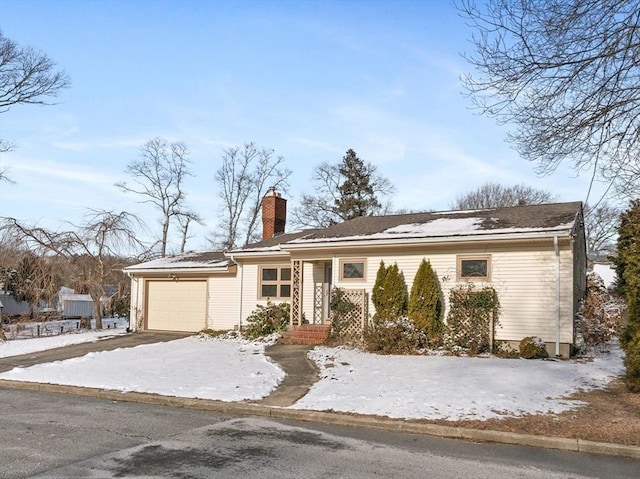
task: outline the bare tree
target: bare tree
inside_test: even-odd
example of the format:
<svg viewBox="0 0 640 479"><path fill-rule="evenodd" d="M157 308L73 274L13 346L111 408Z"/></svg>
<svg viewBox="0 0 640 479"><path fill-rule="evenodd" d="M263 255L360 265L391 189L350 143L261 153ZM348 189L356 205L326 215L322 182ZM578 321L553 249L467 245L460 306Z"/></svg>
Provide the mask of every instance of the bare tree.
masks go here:
<svg viewBox="0 0 640 479"><path fill-rule="evenodd" d="M20 240L28 250L41 257L51 255L63 259L73 275L74 287L83 293L89 294L93 300L96 328L102 329L102 313L99 301L104 294L107 281L113 274L113 268L120 268L114 264L114 259L122 256L122 252L129 252L133 249L138 249L143 246L136 237L142 223L134 216L125 212L116 213L111 211L89 210L81 224L77 226L69 224L72 229L61 231L54 231L37 226L24 224L13 218L5 218L7 231Z"/></svg>
<svg viewBox="0 0 640 479"><path fill-rule="evenodd" d="M606 203L602 203L595 207L585 206L584 211L585 233L587 244L587 250L590 262L606 259L614 254L616 245L615 240L617 236L617 230L620 219L621 210Z"/></svg>
<svg viewBox="0 0 640 479"><path fill-rule="evenodd" d="M131 184L123 181L114 185L123 191L133 193L143 197L142 203L150 203L159 209L162 215L161 219L160 254L163 258L167 253L167 244L171 220L183 210L186 194L184 190L184 182L186 177L191 175L188 147L183 143L179 142L169 143L163 138L157 137L150 140L141 147L140 152L141 159L133 161L128 165L125 172L131 177Z"/></svg>
<svg viewBox="0 0 640 479"><path fill-rule="evenodd" d="M494 117L501 123L515 124L517 130L508 136L524 159L536 162L538 173L552 173L562 162L569 162L578 173L590 169L593 179L602 178L611 181L621 196L632 196L640 190L640 87L640 64L638 57L640 50L640 11L637 0L549 0L544 2L533 0L488 0L480 7L472 0L460 0L459 8L473 29L472 43L475 51L466 57L478 71L480 76L467 75L463 80L475 105L481 112Z"/></svg>
<svg viewBox="0 0 640 479"><path fill-rule="evenodd" d="M533 188L523 184L519 184L511 186L506 186L496 183L489 182L481 186L477 189L468 193L458 196L450 206L454 210L480 209L502 207L519 206L533 204L549 203L555 201L558 197L547 191Z"/></svg>
<svg viewBox="0 0 640 479"><path fill-rule="evenodd" d="M187 241L190 237L188 233L189 233L189 227L194 223L198 224L203 225L203 221L201 217L196 213L191 211L181 211L176 213L176 218L178 223L179 229L181 236L181 240L180 251L182 254L185 250Z"/></svg>
<svg viewBox="0 0 640 479"><path fill-rule="evenodd" d="M262 199L270 186L283 191L288 189L288 179L293 171L284 166L284 158L280 156L274 156L274 150L258 147L252 142L246 144L225 149L222 156L222 166L216 171L215 179L220 189L219 195L223 202L222 207L222 217L219 223L219 232L212 238L212 242L225 249L246 245L257 238L256 233L259 222L260 207Z"/></svg>
<svg viewBox="0 0 640 479"><path fill-rule="evenodd" d="M349 149L340 163L334 164L324 162L315 168L312 179L315 185L315 194L304 194L299 207L293 208L292 215L294 224L303 228L321 228L359 216L366 216L386 213L390 208L390 202L384 200L394 192L395 188L388 179L377 173L376 165L360 160L354 151Z"/></svg>
<svg viewBox="0 0 640 479"><path fill-rule="evenodd" d="M48 98L55 97L64 89L70 86L70 81L64 71L55 72L55 63L46 55L29 47L20 47L0 32L0 113L5 113L13 106L19 104L33 104L46 105ZM0 154L13 150L15 146L12 142L0 138ZM0 181L9 181L6 167L0 167Z"/></svg>

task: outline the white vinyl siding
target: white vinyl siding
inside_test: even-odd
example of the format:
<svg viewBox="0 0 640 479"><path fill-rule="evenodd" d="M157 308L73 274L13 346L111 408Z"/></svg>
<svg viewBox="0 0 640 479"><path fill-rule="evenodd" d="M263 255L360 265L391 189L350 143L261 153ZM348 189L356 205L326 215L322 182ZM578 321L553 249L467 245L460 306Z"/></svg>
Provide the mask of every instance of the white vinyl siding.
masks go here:
<svg viewBox="0 0 640 479"><path fill-rule="evenodd" d="M240 308L241 303L240 298L241 285L240 278L240 270L235 274L223 274L211 276L208 281L209 293L209 302L207 323L209 328L217 330L228 330L235 329L239 326L241 313Z"/></svg>
<svg viewBox="0 0 640 479"><path fill-rule="evenodd" d="M340 281L337 268L340 258L334 259L334 276L335 286L346 288L364 288L370 293L375 283L376 275L382 259L387 267L396 262L406 281L408 293L422 258L429 260L439 279L445 301L444 320L448 311L448 299L451 288L463 283L457 281L457 255L482 256L491 255L491 281L473 281L477 289L489 284L497 290L501 304L500 326L496 330L496 340L520 341L525 336L537 335L547 342L554 342L556 338L556 259L552 239L543 245L496 247L490 249L454 251L449 250L427 251L420 253L385 255L371 255L367 256L366 280L356 285L351 282ZM573 340L573 272L571 252L568 245L561 245L561 317L560 342L570 344ZM370 300L369 313L372 317L376 310Z"/></svg>

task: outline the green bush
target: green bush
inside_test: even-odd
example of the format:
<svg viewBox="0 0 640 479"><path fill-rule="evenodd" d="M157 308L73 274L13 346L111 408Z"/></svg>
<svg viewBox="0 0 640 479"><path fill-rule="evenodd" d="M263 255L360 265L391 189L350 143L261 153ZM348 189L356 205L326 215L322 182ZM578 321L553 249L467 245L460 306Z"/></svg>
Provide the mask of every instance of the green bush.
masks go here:
<svg viewBox="0 0 640 479"><path fill-rule="evenodd" d="M401 317L385 322L373 323L365 329L364 336L365 350L369 352L384 354L415 354L426 346L427 338L425 333L416 327L414 323L405 317Z"/></svg>
<svg viewBox="0 0 640 479"><path fill-rule="evenodd" d="M618 230L618 235L616 255L613 259L618 277L618 287L625 296L627 301L627 322L620 336L620 343L625 352L625 382L629 391L640 392L640 200L633 200L628 210L622 213Z"/></svg>
<svg viewBox="0 0 640 479"><path fill-rule="evenodd" d="M636 334L627 344L626 349L626 353L624 363L626 369L625 374L625 383L628 390L634 393L640 393L640 334Z"/></svg>
<svg viewBox="0 0 640 479"><path fill-rule="evenodd" d="M283 331L288 326L290 317L290 306L287 302L277 305L268 300L266 306L260 305L255 309L247 319L247 324L243 330L243 335L248 338L253 339L260 337L267 336L274 333Z"/></svg>
<svg viewBox="0 0 640 479"><path fill-rule="evenodd" d="M431 266L430 262L423 259L419 267L413 282L409 297L408 308L408 316L415 324L417 328L423 331L430 336L435 336L441 333L443 328L442 319L442 293L437 276Z"/></svg>
<svg viewBox="0 0 640 479"><path fill-rule="evenodd" d="M548 358L548 354L546 349L545 342L541 338L534 336L530 336L522 339L519 346L520 357L527 359L537 359Z"/></svg>
<svg viewBox="0 0 640 479"><path fill-rule="evenodd" d="M455 354L459 354L465 351L474 354L491 351L490 337L491 321L493 316L493 329L499 325L499 318L500 306L497 293L493 287L488 286L476 292L473 283L465 283L451 289L449 299L449 312L447 318L447 327L444 337L444 344L447 349Z"/></svg>
<svg viewBox="0 0 640 479"><path fill-rule="evenodd" d="M372 294L372 301L376 310L374 317L374 321L382 322L389 321L404 315L406 311L407 299L407 288L403 277L396 263L391 266L385 268L384 263L381 261L376 280Z"/></svg>

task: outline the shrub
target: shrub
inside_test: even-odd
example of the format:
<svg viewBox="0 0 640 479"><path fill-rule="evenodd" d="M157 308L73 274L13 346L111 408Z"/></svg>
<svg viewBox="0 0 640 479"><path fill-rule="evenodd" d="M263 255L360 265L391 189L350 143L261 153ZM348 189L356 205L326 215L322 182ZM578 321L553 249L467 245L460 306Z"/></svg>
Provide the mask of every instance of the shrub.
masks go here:
<svg viewBox="0 0 640 479"><path fill-rule="evenodd" d="M438 279L429 261L423 259L415 276L410 293L408 305L408 316L415 324L417 328L423 331L430 336L436 335L442 332L442 323L441 319L442 309L442 294Z"/></svg>
<svg viewBox="0 0 640 479"><path fill-rule="evenodd" d="M414 323L406 317L399 317L389 321L373 323L365 329L364 338L365 347L366 351L383 354L416 354L417 351L425 347L427 339L426 335L423 331L416 327Z"/></svg>
<svg viewBox="0 0 640 479"><path fill-rule="evenodd" d="M640 393L640 333L639 333L627 343L626 352L624 363L626 369L625 374L625 383L628 390L634 393Z"/></svg>
<svg viewBox="0 0 640 479"><path fill-rule="evenodd" d="M541 338L534 336L530 336L522 339L520 343L519 348L520 356L525 359L536 359L547 358L548 354L546 349L545 342Z"/></svg>
<svg viewBox="0 0 640 479"><path fill-rule="evenodd" d="M407 288L403 277L396 263L391 266L385 268L384 263L381 261L372 295L372 301L376 309L374 320L383 322L397 318L404 315L406 311L407 299Z"/></svg>
<svg viewBox="0 0 640 479"><path fill-rule="evenodd" d="M277 305L268 300L266 306L260 305L255 309L247 319L247 324L243 330L243 335L248 338L253 339L260 337L267 336L273 333L283 331L289 323L290 315L290 306L287 302Z"/></svg>
<svg viewBox="0 0 640 479"><path fill-rule="evenodd" d="M444 335L444 344L447 349L455 354L459 354L463 351L467 351L472 354L491 351L490 334L493 320L493 328L499 325L499 315L500 307L497 293L494 288L488 286L476 292L473 283L466 283L451 289L449 300L449 312L447 318L447 329Z"/></svg>
<svg viewBox="0 0 640 479"><path fill-rule="evenodd" d="M624 307L611 296L604 285L604 283L597 273L590 273L587 277L587 290L586 295L581 304L580 310L577 314L577 324L579 333L584 344L588 350L593 350L594 347L607 344L619 331Z"/></svg>
<svg viewBox="0 0 640 479"><path fill-rule="evenodd" d="M620 336L620 343L625 352L625 364L626 370L625 379L628 389L634 392L640 392L640 244L640 198L631 202L629 209L621 214L617 241L616 254L613 260L616 266L616 271L618 275L618 286L625 295L627 302L627 323Z"/></svg>

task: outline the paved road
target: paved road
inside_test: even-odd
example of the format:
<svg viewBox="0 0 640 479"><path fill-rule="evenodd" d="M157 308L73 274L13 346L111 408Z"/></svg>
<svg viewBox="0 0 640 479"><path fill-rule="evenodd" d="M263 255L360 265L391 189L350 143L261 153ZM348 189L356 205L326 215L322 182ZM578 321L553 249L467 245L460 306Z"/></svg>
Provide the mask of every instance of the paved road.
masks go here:
<svg viewBox="0 0 640 479"><path fill-rule="evenodd" d="M640 461L610 457L504 445L484 444L340 426L299 423L248 417L240 418L204 411L112 401L94 398L0 388L0 477L10 479L29 477L134 477L231 478L253 477L270 478L319 478L330 477L353 478L377 477L418 478L428 477L469 479L477 477L503 479L516 477L538 479L597 477L612 479L637 477Z"/></svg>

